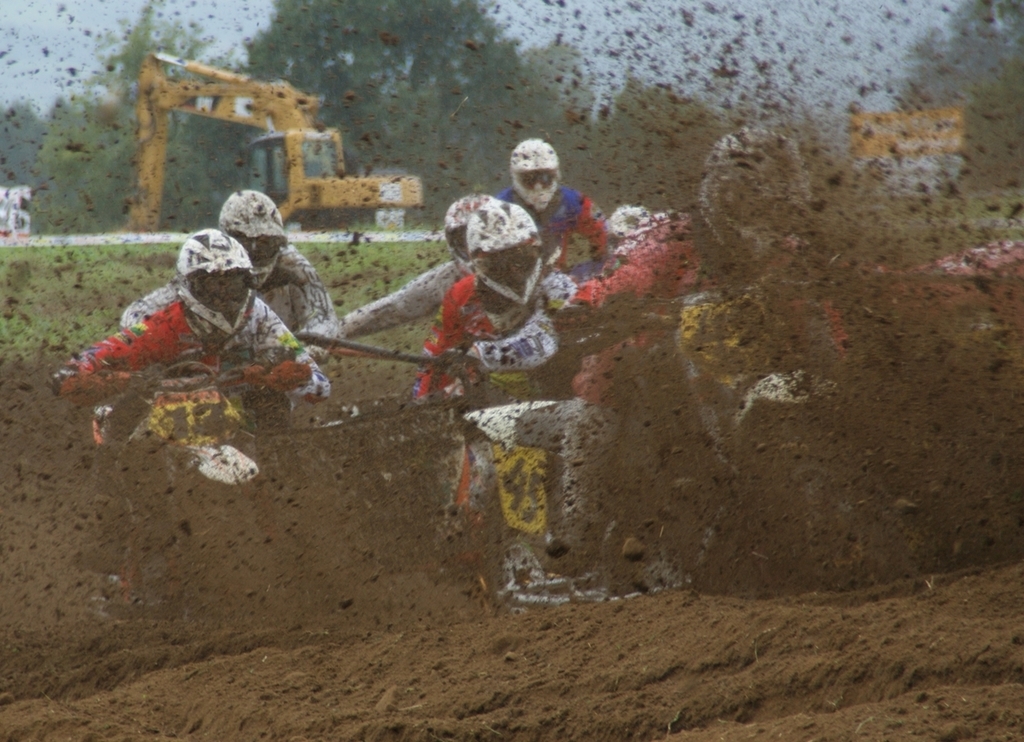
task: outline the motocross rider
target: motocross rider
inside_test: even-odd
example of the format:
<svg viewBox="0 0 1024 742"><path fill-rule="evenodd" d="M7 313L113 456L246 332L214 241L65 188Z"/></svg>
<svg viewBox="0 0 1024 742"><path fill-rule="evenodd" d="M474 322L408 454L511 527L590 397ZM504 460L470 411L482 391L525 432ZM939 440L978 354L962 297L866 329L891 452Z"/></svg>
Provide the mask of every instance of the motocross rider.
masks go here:
<svg viewBox="0 0 1024 742"><path fill-rule="evenodd" d="M470 214L490 201L492 197L482 194L475 194L459 198L449 206L444 219L445 240L452 259L420 275L398 290L369 304L349 312L340 322L340 337L353 338L377 332L427 316L436 310L448 290L460 279L472 272L466 244L467 221Z"/></svg>
<svg viewBox="0 0 1024 742"><path fill-rule="evenodd" d="M620 206L609 219L609 256L601 273L580 285L574 303L598 310L610 300L618 299L613 308L576 316L585 322L581 327L594 341L603 337L608 343L580 360L580 369L571 383L576 396L593 403L610 404L614 371L625 348L644 348L657 342L657 338L673 324L678 310L672 300L691 290L697 281L699 261L694 247L689 215L672 212L650 212L642 206ZM559 325L564 337L568 336L566 324L563 320ZM636 333L631 328L644 324L648 329ZM585 348L578 342L571 346L578 352ZM603 323L607 333L594 332ZM664 321L652 323L654 316L661 316ZM562 313L561 317L572 317L572 313Z"/></svg>
<svg viewBox="0 0 1024 742"><path fill-rule="evenodd" d="M540 139L529 139L521 142L514 148L510 160L510 170L513 186L500 192L497 198L523 207L535 221L541 233L545 261L550 261L561 270L566 270L570 260L575 260L579 252L576 246L581 240L585 245L585 258L577 264L571 266L569 272L576 281L583 281L600 271L607 253L607 230L603 214L590 198L576 190L559 184L561 175L558 155L550 144Z"/></svg>
<svg viewBox="0 0 1024 742"><path fill-rule="evenodd" d="M807 295L807 285L801 282L799 273L809 246L791 233L792 227L805 220L810 193L807 173L795 142L777 132L756 128L744 128L720 139L708 157L699 194L700 212L697 235L705 291L687 296L681 315L678 342L691 388L695 391L705 429L719 446L725 434L737 428L758 400L779 403L800 403L829 388L830 368L845 355L847 339L841 317L828 300L818 301Z"/></svg>
<svg viewBox="0 0 1024 742"><path fill-rule="evenodd" d="M338 334L339 325L330 295L311 263L288 242L279 210L269 197L257 191L245 190L233 193L224 203L219 218L219 229L239 242L246 250L254 267L255 287L260 297L293 333L305 332L333 337ZM121 327L129 327L179 299L179 286L183 278L179 273L171 282L129 305L122 314Z"/></svg>
<svg viewBox="0 0 1024 742"><path fill-rule="evenodd" d="M441 364L425 364L417 376L413 391L416 400L451 398L476 393L466 419L475 423L486 438L466 441L460 482L486 481L494 475L503 516L511 527L536 535L555 559L577 550L603 499L603 462L616 433L615 417L610 411L580 399L546 399L537 370L545 368L559 352L560 340L552 316L571 306L578 285L571 278L547 265L538 228L524 208L494 199L469 215L466 236L470 274L459 280L445 295L432 333L424 345L424 355L450 360L453 367L470 359L468 372L460 376ZM458 492L454 502L472 513L488 509L472 485ZM503 563L505 571L520 561L514 544ZM488 384L471 387L482 371L487 374ZM506 496L514 490L520 494L513 508ZM535 581L530 590L546 591L542 581ZM510 579L508 590L518 595L518 583ZM535 558L536 574L546 574Z"/></svg>
<svg viewBox="0 0 1024 742"><path fill-rule="evenodd" d="M176 298L135 324L77 354L53 375L54 391L77 404L89 405L128 389L134 374L157 364L167 366L184 360L201 362L219 374L236 369L237 375L228 389L242 396L244 408L255 413L259 424L278 422L299 399L317 403L329 397L330 383L310 355L266 303L257 297L254 287L256 273L245 249L234 239L215 229L199 231L186 239L177 260Z"/></svg>
<svg viewBox="0 0 1024 742"><path fill-rule="evenodd" d="M468 217L466 232L468 266L472 272L455 283L444 295L435 325L424 347L425 355L436 357L446 353L462 353L481 369L489 373L492 384L516 399L531 396L532 388L525 372L540 367L558 351L558 338L548 313L571 301L575 292L575 283L562 273L547 270L537 227L527 212L517 205L490 199ZM414 387L414 398L459 396L465 392L462 381L428 365L419 372Z"/></svg>
<svg viewBox="0 0 1024 742"><path fill-rule="evenodd" d="M608 255L601 273L582 283L575 298L576 302L599 306L612 295L630 293L638 297L673 298L695 282L698 259L692 247L690 220L687 215L671 212L650 212L642 206L620 206L608 220Z"/></svg>

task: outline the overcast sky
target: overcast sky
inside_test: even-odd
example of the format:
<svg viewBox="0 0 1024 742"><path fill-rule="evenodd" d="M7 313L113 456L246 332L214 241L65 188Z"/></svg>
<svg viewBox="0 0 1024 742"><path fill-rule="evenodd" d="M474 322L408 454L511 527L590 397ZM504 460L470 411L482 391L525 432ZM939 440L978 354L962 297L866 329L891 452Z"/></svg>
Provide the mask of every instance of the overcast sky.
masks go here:
<svg viewBox="0 0 1024 742"><path fill-rule="evenodd" d="M529 45L542 45L559 39L585 50L591 73L609 90L632 74L648 81L666 82L685 94L701 93L710 85L754 86L767 81L771 96L802 100L819 110L845 111L851 100L880 111L894 106L890 91L900 82L907 52L929 27L944 27L949 11L959 0L873 0L824 2L819 0L644 0L640 2L603 2L599 0L499 0L490 9L509 32ZM15 12L7 12L0 30L0 100L7 104L28 98L44 112L57 97L83 91L82 81L96 70L96 39L105 31L118 31L118 19L137 20L144 0L29 0ZM244 53L243 42L268 25L273 0L166 0L165 13L186 23L195 21L215 43L216 53L235 49L240 59Z"/></svg>
<svg viewBox="0 0 1024 742"><path fill-rule="evenodd" d="M24 0L15 13L12 2L4 2L5 12L0 31L0 100L8 105L18 99L29 99L44 111L59 97L83 91L83 81L98 70L96 55L98 38L105 32L119 32L119 20L137 21L145 0ZM215 40L215 51L226 52L268 25L273 0L166 0L164 14L185 24L196 22L203 30L203 35ZM244 59L244 49L239 48L237 57Z"/></svg>

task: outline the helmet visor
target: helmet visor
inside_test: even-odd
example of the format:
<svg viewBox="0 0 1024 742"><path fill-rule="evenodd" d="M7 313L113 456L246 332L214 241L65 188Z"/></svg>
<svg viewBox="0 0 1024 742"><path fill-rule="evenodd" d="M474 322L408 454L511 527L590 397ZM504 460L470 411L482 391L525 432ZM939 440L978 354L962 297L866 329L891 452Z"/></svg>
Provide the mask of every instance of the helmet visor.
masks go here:
<svg viewBox="0 0 1024 742"><path fill-rule="evenodd" d="M474 258L474 264L478 272L494 283L509 288L518 296L522 296L526 293L529 283L534 279L540 258L540 244L535 240L529 240L510 248L496 252L478 253Z"/></svg>
<svg viewBox="0 0 1024 742"><path fill-rule="evenodd" d="M457 227L447 229L445 233L446 241L450 251L455 258L463 264L469 262L467 238L467 226L464 224Z"/></svg>
<svg viewBox="0 0 1024 742"><path fill-rule="evenodd" d="M209 273L200 271L188 275L188 288L195 299L202 305L226 318L235 318L248 302L253 282L252 274L242 270L229 270L231 271Z"/></svg>
<svg viewBox="0 0 1024 742"><path fill-rule="evenodd" d="M523 187L531 190L539 187L543 188L547 188L553 185L557 179L557 172L554 170L530 170L518 173L517 176Z"/></svg>
<svg viewBox="0 0 1024 742"><path fill-rule="evenodd" d="M254 267L258 270L272 264L280 252L287 244L287 237L283 235L263 235L256 237L250 237L238 232L231 232L230 236L240 242L246 250Z"/></svg>

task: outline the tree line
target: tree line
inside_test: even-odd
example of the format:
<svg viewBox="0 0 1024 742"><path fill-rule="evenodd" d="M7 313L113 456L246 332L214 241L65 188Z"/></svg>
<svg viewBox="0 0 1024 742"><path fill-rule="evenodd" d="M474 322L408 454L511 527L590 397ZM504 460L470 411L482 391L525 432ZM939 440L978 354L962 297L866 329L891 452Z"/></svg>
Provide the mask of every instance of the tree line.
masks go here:
<svg viewBox="0 0 1024 742"><path fill-rule="evenodd" d="M967 192L1024 188L1021 173L1024 169L1024 60L1024 5L1018 0L965 0L951 10L946 29L935 29L918 43L913 54L913 68L901 90L900 101L909 109L956 105L963 106L965 115L965 167L961 173L961 188Z"/></svg>
<svg viewBox="0 0 1024 742"><path fill-rule="evenodd" d="M579 51L560 44L525 51L503 33L477 0L359 0L276 0L270 26L247 43L247 63L209 56L199 31L162 18L160 0L151 0L135 22L98 40L97 55L104 71L89 82L89 93L61 100L43 117L23 102L9 107L0 129L0 164L8 182L34 186L33 225L45 234L123 230L135 185L132 158L135 150L134 87L144 55L156 50L230 69L264 80L285 79L297 89L321 96L320 120L342 132L348 173L359 174L400 170L420 176L425 186L425 209L406 217L436 227L450 201L469 192L495 192L509 184L508 155L517 142L529 137L544 137L559 150L565 182L589 193L609 210L619 203L642 202L653 208L690 208L694 202L700 164L712 141L728 128L723 118L701 101L679 98L670 91L631 80L610 104L598 108L594 82L583 73ZM246 144L261 131L180 113L171 114L161 228L185 231L214 223L222 202L232 190L248 185Z"/></svg>
<svg viewBox="0 0 1024 742"><path fill-rule="evenodd" d="M135 150L134 89L142 59L152 50L195 59L267 80L281 79L322 99L320 119L343 133L347 170L354 174L400 170L422 177L426 206L410 220L436 227L449 202L469 192L495 192L508 184L508 153L524 137L543 137L560 153L565 182L591 194L608 211L623 203L642 203L651 208L693 210L704 158L715 138L744 121L744 113L632 78L610 101L599 102L599 86L586 74L579 50L559 43L526 50L506 35L477 0L276 0L269 25L247 44L244 65L233 57L211 57L200 30L166 19L160 0L150 0L136 20L99 39L96 52L103 71L86 85L87 93L62 99L41 117L26 102L11 104L0 120L0 174L7 185L26 184L34 186L33 224L42 233L77 233L124 229L135 185L132 159ZM905 108L958 104L967 108L967 189L1015 187L1024 153L1019 145L1024 129L1024 10L1018 0L966 0L951 11L947 30L924 37L914 54L914 66L900 93ZM161 228L185 231L215 223L222 201L234 189L248 185L246 145L259 131L175 112L171 117Z"/></svg>

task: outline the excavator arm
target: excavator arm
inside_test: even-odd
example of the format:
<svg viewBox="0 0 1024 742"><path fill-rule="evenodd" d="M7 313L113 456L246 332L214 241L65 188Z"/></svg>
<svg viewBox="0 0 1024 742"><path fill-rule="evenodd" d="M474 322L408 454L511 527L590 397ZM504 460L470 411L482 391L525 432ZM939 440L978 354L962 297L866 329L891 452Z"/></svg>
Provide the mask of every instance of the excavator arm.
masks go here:
<svg viewBox="0 0 1024 742"><path fill-rule="evenodd" d="M137 153L138 191L130 212L130 229L134 231L152 231L158 227L164 180L168 130L168 114L175 110L272 131L318 128L315 123L320 101L296 90L286 83L268 83L255 81L246 76L206 65L161 54L149 54L140 71L136 106L138 148ZM176 66L207 81L169 79L163 72L163 65Z"/></svg>

